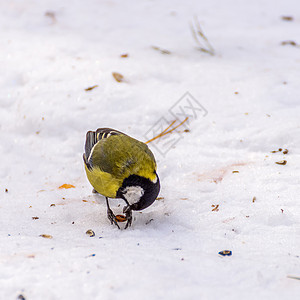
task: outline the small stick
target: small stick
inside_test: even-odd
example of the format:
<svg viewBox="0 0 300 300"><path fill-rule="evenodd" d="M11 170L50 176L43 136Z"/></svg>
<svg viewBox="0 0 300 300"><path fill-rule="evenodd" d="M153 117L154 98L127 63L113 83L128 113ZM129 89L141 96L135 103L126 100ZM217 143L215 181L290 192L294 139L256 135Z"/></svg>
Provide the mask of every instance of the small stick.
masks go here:
<svg viewBox="0 0 300 300"><path fill-rule="evenodd" d="M147 144L167 134L172 132L183 124L188 120L188 117L186 117L185 120L180 123L180 124L168 131L167 131L176 121L176 120L171 123L166 129L159 134L153 138L149 140L146 142L145 143Z"/></svg>
<svg viewBox="0 0 300 300"><path fill-rule="evenodd" d="M159 134L160 136L166 132L175 122L176 124L176 120L174 120L166 129Z"/></svg>
<svg viewBox="0 0 300 300"><path fill-rule="evenodd" d="M203 32L203 31L196 16L194 17L195 29L192 22L191 24L190 22L190 26L192 34L196 42L200 47L199 49L203 52L209 53L210 55L214 55L215 53L214 49L210 43L208 39ZM208 49L204 48L198 36L200 36L205 42Z"/></svg>

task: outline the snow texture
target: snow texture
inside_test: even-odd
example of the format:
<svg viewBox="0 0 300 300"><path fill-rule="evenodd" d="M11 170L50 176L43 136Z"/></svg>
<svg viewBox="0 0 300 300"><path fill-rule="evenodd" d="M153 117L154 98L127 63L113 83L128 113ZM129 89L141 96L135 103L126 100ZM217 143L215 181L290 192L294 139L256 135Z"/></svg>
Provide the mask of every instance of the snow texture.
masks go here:
<svg viewBox="0 0 300 300"><path fill-rule="evenodd" d="M28 300L51 299L297 299L300 293L300 281L289 276L300 276L300 207L299 194L300 172L300 134L299 129L300 99L300 5L298 0L208 1L120 1L81 0L63 1L12 0L0 2L1 45L0 50L0 153L1 157L0 180L0 299L16 299L21 295ZM184 102L176 103L187 91L204 109L193 112L190 107L183 108L193 115L177 132L148 144L157 160L161 186L160 199L144 211L135 213L132 227L121 231L107 221L105 198L94 194L85 174L82 157L86 132L101 127L111 127L143 141L153 132L151 128L160 121L170 124L174 119L174 110ZM194 15L198 18L201 27L215 50L215 55L200 52L189 25L195 22ZM121 213L125 201L109 200L115 214ZM162 145L169 137L178 142L165 149ZM117 82L112 75L113 71L122 74L123 82ZM219 256L218 251L231 250L232 256ZM58 189L62 184L72 184L76 188ZM85 233L89 228L96 232L93 238ZM43 238L42 234L52 235L53 239ZM275 164L285 159L286 165ZM168 51L164 54L155 46ZM282 41L292 41L283 46Z"/></svg>

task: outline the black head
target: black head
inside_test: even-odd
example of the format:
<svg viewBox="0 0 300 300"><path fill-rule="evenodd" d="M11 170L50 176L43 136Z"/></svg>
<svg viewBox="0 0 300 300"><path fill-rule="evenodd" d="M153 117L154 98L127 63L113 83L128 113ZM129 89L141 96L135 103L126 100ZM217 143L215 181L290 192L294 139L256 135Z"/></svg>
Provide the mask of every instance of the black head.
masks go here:
<svg viewBox="0 0 300 300"><path fill-rule="evenodd" d="M146 208L152 204L158 196L160 189L160 182L158 176L155 183L148 179L137 175L131 175L123 181L122 187L120 187L117 193L117 197L125 200L129 205L132 210L142 210Z"/></svg>

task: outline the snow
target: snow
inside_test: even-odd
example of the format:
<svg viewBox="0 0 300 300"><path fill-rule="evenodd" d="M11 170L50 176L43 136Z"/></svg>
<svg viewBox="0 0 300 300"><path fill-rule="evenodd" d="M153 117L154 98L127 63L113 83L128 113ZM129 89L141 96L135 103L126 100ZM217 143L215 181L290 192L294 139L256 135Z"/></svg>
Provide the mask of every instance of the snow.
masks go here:
<svg viewBox="0 0 300 300"><path fill-rule="evenodd" d="M15 299L21 294L27 299L163 299L295 299L300 293L299 281L288 276L300 276L300 204L298 200L300 149L299 119L300 109L300 52L297 46L281 45L282 41L292 40L299 44L300 5L297 0L211 1L101 1L13 0L0 3L1 44L0 49L0 139L1 166L0 171L0 299ZM148 143L156 156L161 184L160 199L141 213L135 213L132 228L119 230L106 219L106 206L103 196L93 194L85 175L82 158L86 131L103 127L115 128L143 141L147 132L162 118L169 123L174 119L169 110L187 91L209 112L190 122L187 134L181 127L172 137L182 137L165 155L160 155L162 140ZM214 56L198 51L189 27L195 15L216 52ZM120 214L125 202L110 199L111 209ZM124 75L124 82L117 82L112 75L112 71ZM232 250L232 256L223 257L217 254L223 250ZM269 152L278 148L289 149L288 154ZM168 50L172 54L162 54L151 46ZM58 189L64 183L71 184L76 188ZM93 238L86 234L88 228L96 232ZM282 20L282 16L293 16L293 21ZM52 239L42 238L42 234L52 235ZM98 84L91 92L84 89ZM287 165L275 164L286 159Z"/></svg>

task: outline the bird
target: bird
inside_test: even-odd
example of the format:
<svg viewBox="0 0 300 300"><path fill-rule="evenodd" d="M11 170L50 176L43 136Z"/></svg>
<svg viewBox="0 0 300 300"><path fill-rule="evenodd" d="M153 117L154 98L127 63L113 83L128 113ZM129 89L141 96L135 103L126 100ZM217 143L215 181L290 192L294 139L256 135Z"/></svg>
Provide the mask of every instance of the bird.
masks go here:
<svg viewBox="0 0 300 300"><path fill-rule="evenodd" d="M94 190L93 191L102 195L106 198L107 212L107 216L111 224L115 224L119 229L118 220L110 207L108 198L122 198L125 202L123 212L127 221L125 229L132 225L132 211L140 211L150 206L156 199L160 191L160 181L157 172L157 165L154 155L146 144L127 135L117 130L109 128L99 128L95 131L89 131L86 133L85 150L83 157L84 165L87 177Z"/></svg>

